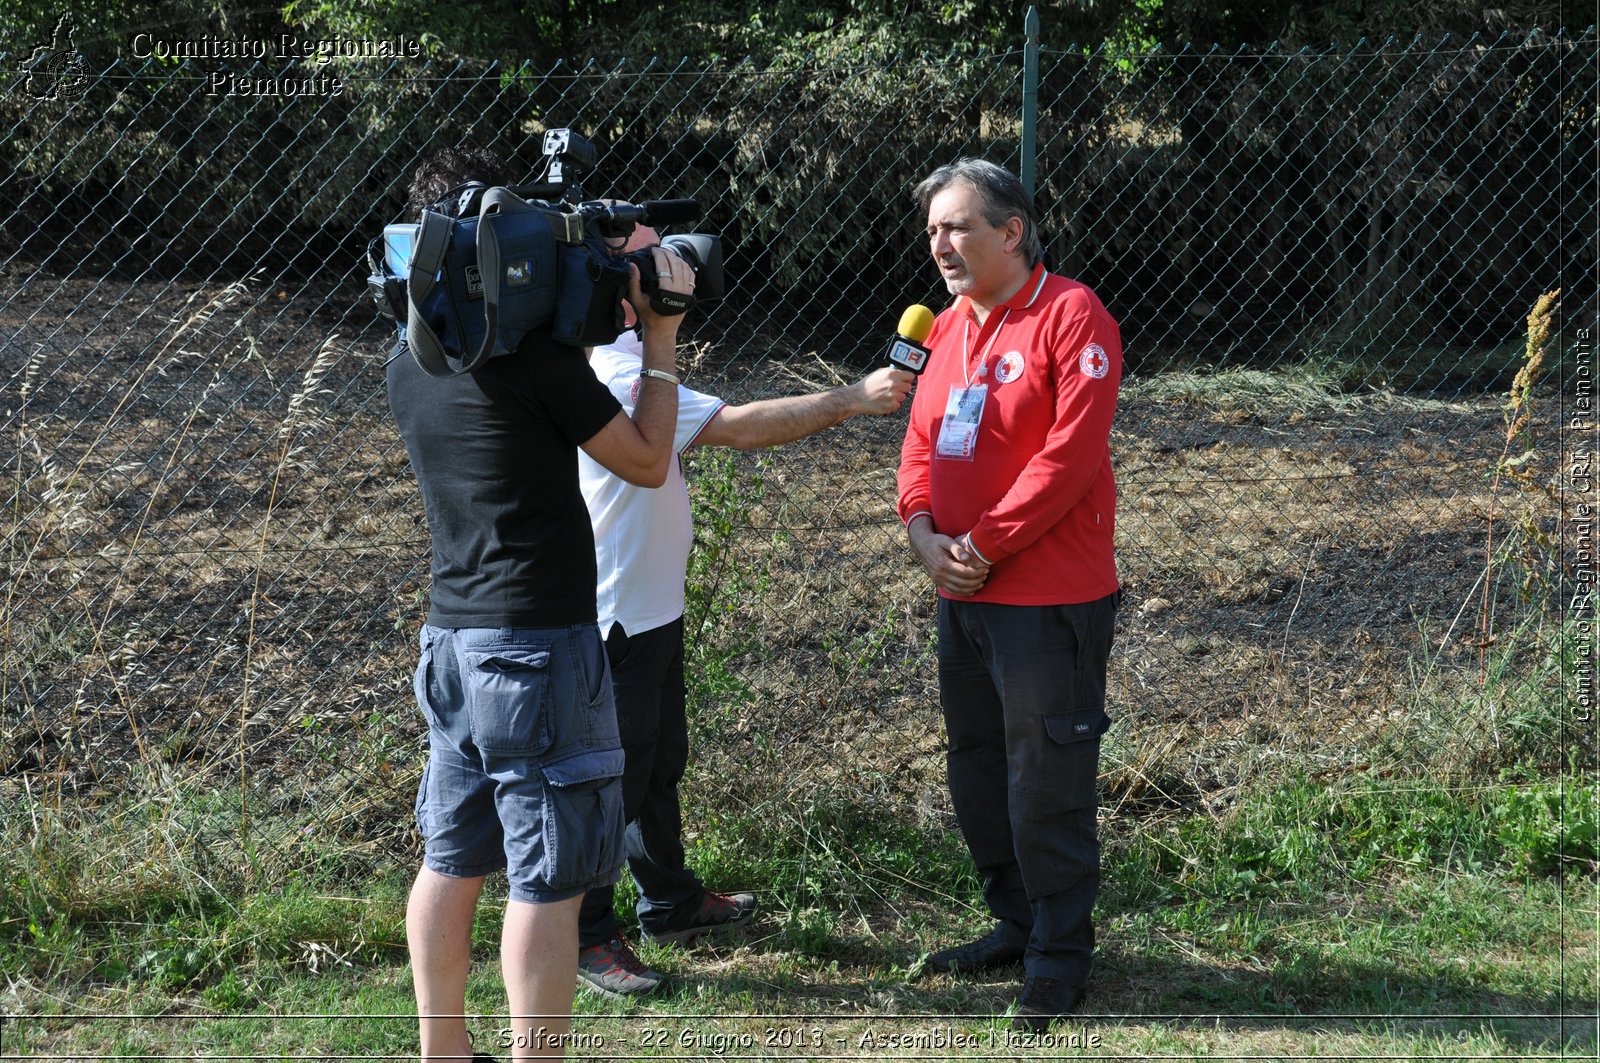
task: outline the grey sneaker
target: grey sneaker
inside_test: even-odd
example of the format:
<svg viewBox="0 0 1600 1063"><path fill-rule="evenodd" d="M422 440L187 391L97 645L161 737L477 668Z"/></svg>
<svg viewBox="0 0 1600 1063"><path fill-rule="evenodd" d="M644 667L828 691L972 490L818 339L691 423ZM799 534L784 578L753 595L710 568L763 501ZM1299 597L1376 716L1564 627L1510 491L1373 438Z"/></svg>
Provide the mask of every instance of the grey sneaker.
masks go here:
<svg viewBox="0 0 1600 1063"><path fill-rule="evenodd" d="M649 993L660 987L665 976L645 966L625 939L618 937L600 945L580 949L577 970L579 985L600 995L616 999Z"/></svg>
<svg viewBox="0 0 1600 1063"><path fill-rule="evenodd" d="M1077 1008L1084 995L1083 987L1066 984L1057 979L1045 977L1028 977L1018 999L1012 1025L1016 1032L1041 1034L1047 1032L1052 1022L1065 1016Z"/></svg>
<svg viewBox="0 0 1600 1063"><path fill-rule="evenodd" d="M998 923L989 933L977 940L929 954L925 962L926 968L934 971L958 974L975 972L1017 963L1023 959L1026 946L1025 940L1020 940L1009 924Z"/></svg>
<svg viewBox="0 0 1600 1063"><path fill-rule="evenodd" d="M660 931L641 930L642 937L654 943L669 943L687 947L703 936L714 931L741 926L750 921L757 909L757 898L749 893L726 895L707 890L701 894L698 907L683 925L675 929Z"/></svg>

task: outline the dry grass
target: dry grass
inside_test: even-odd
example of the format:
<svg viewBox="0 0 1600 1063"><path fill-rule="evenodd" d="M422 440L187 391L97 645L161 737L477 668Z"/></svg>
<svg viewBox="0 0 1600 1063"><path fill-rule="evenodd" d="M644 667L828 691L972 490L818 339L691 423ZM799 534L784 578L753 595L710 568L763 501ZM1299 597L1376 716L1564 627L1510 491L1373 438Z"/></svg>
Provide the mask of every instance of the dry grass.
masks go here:
<svg viewBox="0 0 1600 1063"><path fill-rule="evenodd" d="M230 903L309 879L381 881L416 861L412 815L422 729L409 697L414 631L425 610L427 528L383 399L380 335L308 317L266 295L198 315L227 294L175 290L153 301L142 331L58 338L96 355L76 361L42 348L20 376L4 543L6 652L0 666L0 792L67 861L84 861L117 838L100 867L60 866L64 901L88 923L172 897ZM1129 380L1114 440L1121 490L1118 536L1126 593L1109 693L1116 724L1104 747L1106 817L1112 846L1155 839L1194 814L1222 826L1255 785L1298 776L1484 773L1502 756L1467 635L1484 590L1484 526L1505 429L1496 395L1440 403L1392 394L1345 395L1307 376L1225 373ZM650 957L680 977L682 991L653 1010L594 1007L582 1029L628 1033L705 1007L747 1015L698 1023L705 1036L764 1038L777 1013L810 1016L836 1058L883 1058L861 1038L954 1029L1000 1037L1003 1026L977 1016L1010 1006L1014 972L975 984L908 978L909 958L982 920L954 855L929 857L951 828L932 650L933 598L893 515L894 475L904 418L852 422L797 445L708 464L691 487L701 499L727 491L731 532L705 621L695 632L693 760L685 786L688 843L711 877L782 852L769 913L748 941L694 954ZM1145 928L1140 903L1113 903L1100 979L1093 1026L1105 1055L1379 1053L1398 1043L1449 1055L1463 1027L1373 1018L1308 1029L1289 1018L1166 1024L1148 1014L1295 1000L1321 973L1235 945L1228 929ZM317 896L361 911L357 924L293 938L306 969L368 945L382 958L352 976L362 999L270 1000L275 1011L371 1013L370 990L395 994L384 1014L409 1008L409 987L387 964L398 953L399 901ZM801 351L763 369L699 344L692 384L737 401L831 385L853 375ZM202 1002L176 993L151 1002L86 977L95 1007L175 1015L144 1047L177 1043ZM88 1052L140 1048L144 1032L67 1021L36 1043ZM1472 1036L1473 1055L1555 1045L1547 1031L1503 1025ZM1507 632L1533 615L1511 586L1494 583L1488 599ZM1328 915L1310 910L1262 913L1279 937ZM904 827L921 865L870 847ZM47 1011L51 984L11 983L12 998ZM1001 1042L1007 1058L1060 1058L1061 1051ZM1345 954L1311 933L1305 962ZM283 1043L337 1043L325 1034L288 1030ZM1527 1012L1545 1003L1514 993L1494 999ZM290 993L326 993L328 972ZM1356 999L1370 976L1342 973ZM1412 962L1372 968L1398 979Z"/></svg>
<svg viewBox="0 0 1600 1063"><path fill-rule="evenodd" d="M404 820L404 784L416 761L420 728L408 703L411 635L424 610L427 533L383 395L381 331L315 320L272 292L170 290L118 335L57 336L99 360L35 356L22 372L2 559L7 571L0 790L81 803L115 793L134 770L205 782L240 779L262 808L295 808L309 779L353 808L351 834ZM1209 800L1262 773L1343 770L1370 760L1377 738L1417 717L1419 661L1448 686L1470 657L1446 635L1480 582L1486 481L1496 457L1499 400L1489 395L1442 402L1384 393L1345 395L1306 375L1230 371L1128 380L1114 442L1121 486L1119 549L1127 594L1112 677L1108 791L1125 808ZM735 480L763 485L736 521L726 593L698 639L698 658L720 662L731 684L699 709L696 785L705 799L749 807L811 787L868 795L896 814L943 815L942 765L931 652L932 596L904 545L892 505L902 417L848 423L809 441L732 461ZM754 367L697 344L691 383L737 400L837 384L852 374L803 351ZM368 808L373 776L398 783ZM1517 602L1493 598L1514 621Z"/></svg>
<svg viewBox="0 0 1600 1063"><path fill-rule="evenodd" d="M1382 736L1414 732L1422 698L1416 662L1431 661L1434 680L1458 676L1472 654L1454 642L1436 645L1478 586L1487 487L1481 473L1493 460L1495 400L1431 402L1393 395L1347 396L1294 380L1275 392L1269 374L1226 374L1129 382L1115 442L1120 484L1119 548L1127 595L1112 674L1113 728L1106 762L1108 790L1118 808L1221 800L1237 784L1298 771L1344 772L1408 754ZM942 758L931 652L932 596L906 549L892 507L900 423L861 423L743 464L746 477L762 476L766 490L738 547L738 564L764 580L760 597L737 602L711 635L750 689L732 724L714 715L696 738L709 806L758 804L774 783L869 794L897 812L942 807Z"/></svg>

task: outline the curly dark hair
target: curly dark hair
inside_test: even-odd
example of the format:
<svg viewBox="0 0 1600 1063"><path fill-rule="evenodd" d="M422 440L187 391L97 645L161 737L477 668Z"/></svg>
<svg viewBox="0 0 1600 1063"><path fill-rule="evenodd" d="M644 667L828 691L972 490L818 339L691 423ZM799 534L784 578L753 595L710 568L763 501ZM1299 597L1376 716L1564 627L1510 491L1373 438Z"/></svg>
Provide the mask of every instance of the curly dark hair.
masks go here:
<svg viewBox="0 0 1600 1063"><path fill-rule="evenodd" d="M510 165L494 151L484 148L465 146L443 148L424 159L414 172L408 191L407 215L414 220L419 220L423 210L437 201L451 189L470 181L478 181L490 186L512 184L513 177Z"/></svg>

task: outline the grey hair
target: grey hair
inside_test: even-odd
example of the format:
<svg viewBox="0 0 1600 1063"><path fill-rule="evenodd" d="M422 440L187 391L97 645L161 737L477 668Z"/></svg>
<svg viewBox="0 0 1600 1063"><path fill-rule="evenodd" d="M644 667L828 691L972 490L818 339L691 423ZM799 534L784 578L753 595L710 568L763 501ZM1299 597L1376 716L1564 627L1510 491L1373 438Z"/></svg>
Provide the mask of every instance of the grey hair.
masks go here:
<svg viewBox="0 0 1600 1063"><path fill-rule="evenodd" d="M1044 251L1035 204L1018 177L1005 168L982 159L966 157L938 168L915 187L913 196L925 213L933 198L955 183L964 183L977 191L984 204L984 215L989 224L998 227L1015 217L1023 221L1022 250L1030 268L1043 261Z"/></svg>

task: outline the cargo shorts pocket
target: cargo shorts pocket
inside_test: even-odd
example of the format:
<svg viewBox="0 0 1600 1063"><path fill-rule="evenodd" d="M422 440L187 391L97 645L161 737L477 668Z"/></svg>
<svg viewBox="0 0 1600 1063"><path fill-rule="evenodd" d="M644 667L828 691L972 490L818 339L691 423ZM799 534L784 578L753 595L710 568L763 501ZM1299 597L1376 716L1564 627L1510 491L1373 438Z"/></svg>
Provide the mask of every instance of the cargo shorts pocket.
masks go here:
<svg viewBox="0 0 1600 1063"><path fill-rule="evenodd" d="M1097 804L1097 779L1099 764L1099 739L1109 728L1111 721L1101 707L1090 707L1042 716L1047 741L1044 743L1045 777L1052 781L1047 791L1034 794L1028 809L1031 819L1053 819Z"/></svg>
<svg viewBox="0 0 1600 1063"><path fill-rule="evenodd" d="M431 723L435 722L436 716L429 694L434 653L435 640L431 631L425 626L419 635L419 658L413 676L413 692L418 705L425 717Z"/></svg>
<svg viewBox="0 0 1600 1063"><path fill-rule="evenodd" d="M550 746L548 705L551 685L551 653L548 647L528 647L465 652L467 671L464 679L473 743L485 753L519 756L537 754Z"/></svg>
<svg viewBox="0 0 1600 1063"><path fill-rule="evenodd" d="M555 889L589 888L621 867L624 856L624 823L622 777L625 760L624 750L618 748L580 754L542 767L545 787L544 841L549 885Z"/></svg>
<svg viewBox="0 0 1600 1063"><path fill-rule="evenodd" d="M414 801L414 817L421 835L425 839L430 836L431 830L427 798L429 776L431 765L431 758L424 766L418 785L417 794Z"/></svg>

